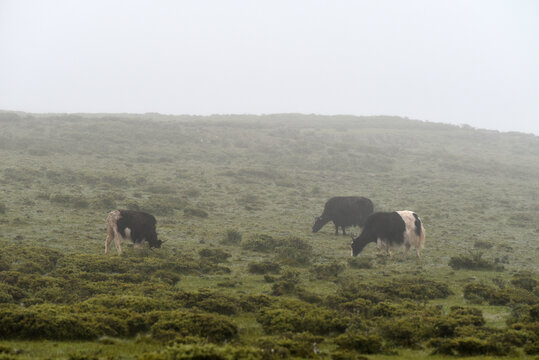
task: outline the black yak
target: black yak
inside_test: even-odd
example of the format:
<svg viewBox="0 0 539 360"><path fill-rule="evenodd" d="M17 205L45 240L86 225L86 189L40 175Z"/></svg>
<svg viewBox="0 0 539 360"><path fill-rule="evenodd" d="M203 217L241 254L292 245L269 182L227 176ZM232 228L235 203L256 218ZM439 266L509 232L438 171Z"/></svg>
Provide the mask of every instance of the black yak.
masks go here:
<svg viewBox="0 0 539 360"><path fill-rule="evenodd" d="M403 257L406 257L409 248L413 245L415 248L417 257L420 258L420 249L424 246L425 240L425 231L421 220L416 213L409 211L397 211L393 212L377 212L368 217L362 232L359 236L352 241L352 256L357 256L367 244L374 242L385 246L390 257L391 255L390 247L404 245L404 250Z"/></svg>
<svg viewBox="0 0 539 360"><path fill-rule="evenodd" d="M312 229L313 232L317 232L326 224L331 221L333 221L335 228L335 234L339 235L339 227L342 228L343 235L345 235L345 227L350 226L358 226L363 227L368 216L373 213L374 206L371 200L365 197L353 196L341 196L330 198L326 203L322 214L320 217L316 217Z"/></svg>
<svg viewBox="0 0 539 360"><path fill-rule="evenodd" d="M106 220L107 228L107 237L105 245L105 253L108 253L110 245L113 239L118 253L121 254L121 248L120 243L122 239L130 239L134 244L136 248L140 247L142 243L145 239L148 243L151 250L152 247L160 248L163 241L157 239L156 226L156 220L154 216L144 212L132 210L115 210L110 212Z"/></svg>

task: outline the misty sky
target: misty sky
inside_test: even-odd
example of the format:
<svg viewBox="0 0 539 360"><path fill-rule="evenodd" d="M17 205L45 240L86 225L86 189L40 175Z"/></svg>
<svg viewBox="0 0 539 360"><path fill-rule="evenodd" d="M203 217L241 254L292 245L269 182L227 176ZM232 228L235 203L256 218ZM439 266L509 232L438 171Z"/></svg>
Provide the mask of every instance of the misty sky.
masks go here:
<svg viewBox="0 0 539 360"><path fill-rule="evenodd" d="M158 1L0 0L0 109L33 112L158 112L168 114L239 114L298 113L376 115L395 115L428 121L470 125L474 127L539 133L539 0L439 0L324 0L213 0Z"/></svg>

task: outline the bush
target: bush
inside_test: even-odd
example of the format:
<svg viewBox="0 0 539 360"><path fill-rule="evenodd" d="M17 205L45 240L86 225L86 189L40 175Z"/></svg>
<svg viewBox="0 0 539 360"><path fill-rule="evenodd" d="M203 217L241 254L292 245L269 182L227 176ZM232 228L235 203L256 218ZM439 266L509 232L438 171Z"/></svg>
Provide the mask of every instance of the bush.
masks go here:
<svg viewBox="0 0 539 360"><path fill-rule="evenodd" d="M340 348L350 350L354 350L361 353L368 354L375 354L383 352L383 345L382 340L379 336L375 335L366 335L358 333L351 333L347 332L347 333L337 336L334 341Z"/></svg>
<svg viewBox="0 0 539 360"><path fill-rule="evenodd" d="M352 268L359 269L368 269L372 268L372 263L370 259L365 257L353 257L346 260L348 261L348 265Z"/></svg>
<svg viewBox="0 0 539 360"><path fill-rule="evenodd" d="M249 273L256 274L264 274L271 273L276 274L280 273L282 267L278 264L270 261L263 261L265 262L253 263L248 264L248 266L247 270Z"/></svg>
<svg viewBox="0 0 539 360"><path fill-rule="evenodd" d="M206 259L211 262L214 263L221 263L227 261L227 259L231 257L231 254L228 253L220 249L214 249L206 248L199 251L199 253L200 257Z"/></svg>
<svg viewBox="0 0 539 360"><path fill-rule="evenodd" d="M183 307L190 308L197 308L208 312L212 312L227 315L235 315L238 311L238 305L239 301L235 298L228 296L224 294L207 289L198 289L200 290L190 292L186 291L181 291L176 293L173 298L180 303Z"/></svg>
<svg viewBox="0 0 539 360"><path fill-rule="evenodd" d="M291 270L286 270L278 279L274 279L274 283L272 287L272 295L277 296L288 294L292 294L296 290L296 286L300 283L299 274L298 272Z"/></svg>
<svg viewBox="0 0 539 360"><path fill-rule="evenodd" d="M111 336L129 336L129 327L124 315L118 316L99 310L86 311L75 307L62 305L36 305L25 308L14 306L0 308L0 337L5 338L31 340L37 339L60 340L93 340L100 336L106 335Z"/></svg>
<svg viewBox="0 0 539 360"><path fill-rule="evenodd" d="M461 337L453 339L449 339L437 338L432 340L427 344L435 349L433 353L434 354L469 356L491 355L500 356L508 355L512 350L512 348L499 343L491 342L473 337Z"/></svg>
<svg viewBox="0 0 539 360"><path fill-rule="evenodd" d="M246 346L236 346L228 344L222 346L218 346L213 344L195 343L188 344L176 343L156 353L143 354L138 360L226 360L256 360L263 359L263 355L260 349Z"/></svg>
<svg viewBox="0 0 539 360"><path fill-rule="evenodd" d="M260 252L267 252L274 251L276 247L282 244L282 241L275 239L269 235L263 234L258 234L242 242L242 248L253 251Z"/></svg>
<svg viewBox="0 0 539 360"><path fill-rule="evenodd" d="M187 216L191 216L203 218L207 218L209 216L207 212L203 210L194 208L185 208L184 211L184 215Z"/></svg>
<svg viewBox="0 0 539 360"><path fill-rule="evenodd" d="M340 273L345 269L344 265L336 262L332 262L327 264L315 264L310 270L314 275L316 279L324 279L329 280L337 278Z"/></svg>
<svg viewBox="0 0 539 360"><path fill-rule="evenodd" d="M267 333L274 334L282 334L288 332L300 333L305 332L318 335L326 335L332 332L342 332L346 329L348 321L337 312L329 310L297 300L282 300L272 306L263 308L257 313L256 318Z"/></svg>
<svg viewBox="0 0 539 360"><path fill-rule="evenodd" d="M238 330L235 324L226 316L205 313L181 311L180 310L164 313L153 313L158 320L152 325L151 330L152 337L161 340L171 340L178 336L197 336L206 339L211 342L220 342L233 339L237 336Z"/></svg>
<svg viewBox="0 0 539 360"><path fill-rule="evenodd" d="M313 253L312 246L305 241L297 237L293 237L282 241L280 245L276 249L277 254L276 258L284 264L291 265L304 265L309 264Z"/></svg>
<svg viewBox="0 0 539 360"><path fill-rule="evenodd" d="M227 245L238 245L240 244L242 240L242 236L241 232L232 229L227 231L225 238L221 241L222 244Z"/></svg>
<svg viewBox="0 0 539 360"><path fill-rule="evenodd" d="M477 252L469 255L463 255L452 257L449 262L449 266L456 270L463 269L476 270L499 271L503 271L504 269L503 265L486 260L482 258L483 253Z"/></svg>
<svg viewBox="0 0 539 360"><path fill-rule="evenodd" d="M538 282L530 275L517 275L511 280L511 284L515 286L526 290L531 292L537 286Z"/></svg>
<svg viewBox="0 0 539 360"><path fill-rule="evenodd" d="M313 335L307 332L294 334L284 337L261 337L256 342L257 347L261 349L263 353L268 355L272 353L273 357L281 358L288 358L292 357L305 358L312 358L316 356L314 350L318 345L324 341L324 337Z"/></svg>

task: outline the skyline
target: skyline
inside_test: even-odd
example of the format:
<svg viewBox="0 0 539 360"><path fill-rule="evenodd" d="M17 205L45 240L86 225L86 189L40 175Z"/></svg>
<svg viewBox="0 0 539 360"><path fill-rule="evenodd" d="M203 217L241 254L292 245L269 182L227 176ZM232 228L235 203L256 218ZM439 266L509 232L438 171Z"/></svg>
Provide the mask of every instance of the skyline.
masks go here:
<svg viewBox="0 0 539 360"><path fill-rule="evenodd" d="M384 115L503 131L516 131L539 134L539 3L532 1L456 1L448 3L419 0L401 2L393 0L370 1L234 1L223 3L216 1L98 1L89 3L81 1L22 1L0 0L0 80L0 109L36 113L157 113L182 115L303 113L308 114L369 116Z"/></svg>

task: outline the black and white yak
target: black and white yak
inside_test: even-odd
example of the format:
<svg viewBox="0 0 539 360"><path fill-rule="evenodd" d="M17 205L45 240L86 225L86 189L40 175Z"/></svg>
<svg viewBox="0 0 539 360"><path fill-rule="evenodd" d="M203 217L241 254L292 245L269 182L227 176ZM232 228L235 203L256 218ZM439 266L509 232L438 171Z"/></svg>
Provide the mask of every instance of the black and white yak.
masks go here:
<svg viewBox="0 0 539 360"><path fill-rule="evenodd" d="M130 239L134 244L135 248L140 248L143 241L147 241L151 250L152 247L160 248L163 241L157 239L156 225L157 221L153 215L144 212L132 210L114 210L108 214L106 221L107 227L107 236L105 246L105 253L108 253L112 240L114 240L118 254L121 254L121 249L120 242L124 239Z"/></svg>
<svg viewBox="0 0 539 360"><path fill-rule="evenodd" d="M390 247L404 245L404 250L403 257L406 257L407 253L411 246L414 246L418 259L420 256L420 251L423 247L425 242L425 230L422 222L418 215L411 211L397 211L393 212L377 212L368 217L362 232L357 238L353 239L351 246L352 248L352 256L357 256L368 243L376 243L379 245L385 246L389 256L391 256Z"/></svg>
<svg viewBox="0 0 539 360"><path fill-rule="evenodd" d="M368 198L356 196L341 196L330 198L326 203L322 215L316 218L311 230L315 233L318 232L324 225L331 221L335 224L335 235L339 235L339 227L342 228L343 235L345 235L345 228L348 226L358 226L363 227L368 216L372 214L374 210L373 202Z"/></svg>

